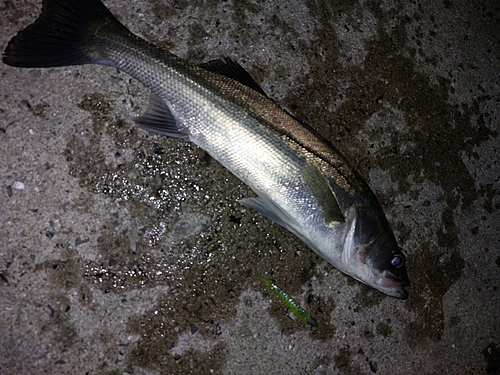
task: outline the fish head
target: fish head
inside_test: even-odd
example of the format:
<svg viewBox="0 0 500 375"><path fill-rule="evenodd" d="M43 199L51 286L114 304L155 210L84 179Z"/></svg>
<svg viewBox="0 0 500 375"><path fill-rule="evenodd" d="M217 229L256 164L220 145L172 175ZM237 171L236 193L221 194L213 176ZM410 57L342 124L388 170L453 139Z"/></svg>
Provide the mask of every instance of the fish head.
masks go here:
<svg viewBox="0 0 500 375"><path fill-rule="evenodd" d="M349 209L347 217L347 227L343 243L342 256L342 261L346 273L358 280L388 295L405 300L409 295L404 288L410 284L405 265L405 258L383 213L379 207L363 206L356 206Z"/></svg>

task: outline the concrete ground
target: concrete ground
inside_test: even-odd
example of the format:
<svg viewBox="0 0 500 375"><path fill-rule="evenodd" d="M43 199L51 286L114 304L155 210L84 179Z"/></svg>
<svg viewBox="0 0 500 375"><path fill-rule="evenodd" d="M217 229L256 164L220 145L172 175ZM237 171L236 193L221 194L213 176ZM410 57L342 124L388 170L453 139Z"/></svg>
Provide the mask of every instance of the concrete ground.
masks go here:
<svg viewBox="0 0 500 375"><path fill-rule="evenodd" d="M275 101L330 139L362 174L378 196L406 254L411 284L407 301L390 298L338 272L288 232L236 202L254 194L197 146L138 131L129 119L144 110L149 92L139 83L116 69L94 66L47 69L18 69L0 64L0 374L500 374L500 180L500 8L496 1L356 1L352 2L280 1L196 1L108 0L105 5L135 33L196 63L227 56L239 61ZM0 1L0 48L38 16L42 1ZM318 327L309 327L295 317L250 271L266 275L294 297L318 321Z"/></svg>

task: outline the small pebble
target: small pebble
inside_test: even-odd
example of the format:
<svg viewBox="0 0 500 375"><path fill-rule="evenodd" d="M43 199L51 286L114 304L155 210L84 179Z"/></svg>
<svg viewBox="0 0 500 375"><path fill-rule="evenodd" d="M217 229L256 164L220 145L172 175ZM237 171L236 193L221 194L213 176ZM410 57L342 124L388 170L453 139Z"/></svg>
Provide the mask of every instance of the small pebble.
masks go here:
<svg viewBox="0 0 500 375"><path fill-rule="evenodd" d="M85 243L89 242L91 240L88 238L82 239L81 237L77 237L75 241L75 246L78 246Z"/></svg>
<svg viewBox="0 0 500 375"><path fill-rule="evenodd" d="M19 190L24 190L25 188L25 187L24 183L23 183L19 181L15 181L12 186L13 186L14 189Z"/></svg>
<svg viewBox="0 0 500 375"><path fill-rule="evenodd" d="M23 100L20 101L20 103L24 106L29 109L33 108L32 107L28 100L23 99Z"/></svg>

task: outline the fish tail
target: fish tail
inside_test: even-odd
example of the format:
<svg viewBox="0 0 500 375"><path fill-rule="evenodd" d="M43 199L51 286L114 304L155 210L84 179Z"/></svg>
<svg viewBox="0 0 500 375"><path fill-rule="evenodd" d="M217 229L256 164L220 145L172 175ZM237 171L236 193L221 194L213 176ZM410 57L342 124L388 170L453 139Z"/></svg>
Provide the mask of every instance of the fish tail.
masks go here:
<svg viewBox="0 0 500 375"><path fill-rule="evenodd" d="M124 28L104 5L100 0L44 0L41 14L35 22L17 34L9 43L3 54L3 60L6 64L17 67L37 68L54 67L95 63L107 65L111 65L95 53L92 43L92 38L98 28L107 24L119 25Z"/></svg>

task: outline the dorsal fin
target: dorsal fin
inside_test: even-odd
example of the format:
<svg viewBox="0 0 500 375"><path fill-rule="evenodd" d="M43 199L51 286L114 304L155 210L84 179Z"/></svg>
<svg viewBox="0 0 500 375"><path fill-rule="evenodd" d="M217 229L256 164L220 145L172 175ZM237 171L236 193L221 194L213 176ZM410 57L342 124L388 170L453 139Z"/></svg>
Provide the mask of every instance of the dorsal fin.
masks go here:
<svg viewBox="0 0 500 375"><path fill-rule="evenodd" d="M212 60L198 65L202 68L209 71L220 74L237 81L269 98L262 88L260 86L242 66L232 59L227 57L225 58ZM312 127L303 121L296 118L296 117L285 110L288 114L310 131L317 137L327 144L331 145L331 142L325 138Z"/></svg>
<svg viewBox="0 0 500 375"><path fill-rule="evenodd" d="M246 86L258 92L267 97L266 93L262 89L255 81L245 69L235 61L230 58L223 58L206 62L199 65L202 68L209 71L220 74L237 81Z"/></svg>

